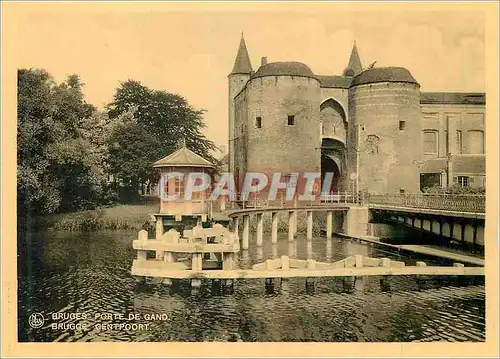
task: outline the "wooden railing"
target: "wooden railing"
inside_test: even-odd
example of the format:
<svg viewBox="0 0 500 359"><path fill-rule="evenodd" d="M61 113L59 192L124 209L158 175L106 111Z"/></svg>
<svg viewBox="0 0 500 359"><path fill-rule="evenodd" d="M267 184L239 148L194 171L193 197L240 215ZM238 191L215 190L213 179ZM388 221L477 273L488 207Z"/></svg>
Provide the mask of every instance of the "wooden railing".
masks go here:
<svg viewBox="0 0 500 359"><path fill-rule="evenodd" d="M463 212L485 213L485 195L478 195L432 194L370 194L364 195L364 202L367 204L373 204L415 208L445 210Z"/></svg>

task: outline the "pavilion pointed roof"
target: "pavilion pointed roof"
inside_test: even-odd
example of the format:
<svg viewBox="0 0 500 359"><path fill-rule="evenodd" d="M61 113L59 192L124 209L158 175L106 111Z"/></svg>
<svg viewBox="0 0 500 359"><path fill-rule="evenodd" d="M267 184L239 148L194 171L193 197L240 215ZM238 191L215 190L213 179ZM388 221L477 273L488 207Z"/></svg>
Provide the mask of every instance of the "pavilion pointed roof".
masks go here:
<svg viewBox="0 0 500 359"><path fill-rule="evenodd" d="M231 74L248 74L253 71L250 59L248 53L245 41L242 33L239 47L233 68Z"/></svg>
<svg viewBox="0 0 500 359"><path fill-rule="evenodd" d="M184 145L179 149L171 154L157 161L153 165L153 167L195 167L214 168L213 164L207 160L190 150Z"/></svg>
<svg viewBox="0 0 500 359"><path fill-rule="evenodd" d="M344 73L347 76L354 76L362 72L363 70L361 62L357 48L355 41L351 52L351 53L348 65Z"/></svg>

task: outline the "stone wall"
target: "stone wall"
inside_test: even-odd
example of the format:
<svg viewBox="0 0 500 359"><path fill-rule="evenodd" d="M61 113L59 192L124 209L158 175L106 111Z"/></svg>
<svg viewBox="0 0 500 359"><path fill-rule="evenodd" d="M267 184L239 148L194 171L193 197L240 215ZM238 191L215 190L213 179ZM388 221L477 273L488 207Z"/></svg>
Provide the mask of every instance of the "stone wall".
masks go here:
<svg viewBox="0 0 500 359"><path fill-rule="evenodd" d="M286 174L293 172L320 172L320 151L317 149L321 146L319 112L319 82L314 78L286 76L269 76L252 79L247 86L247 104L246 133L248 137L247 150L248 171L263 172L279 172ZM295 119L295 125L288 125L288 118L292 114ZM261 128L257 128L256 121L257 116L261 118Z"/></svg>

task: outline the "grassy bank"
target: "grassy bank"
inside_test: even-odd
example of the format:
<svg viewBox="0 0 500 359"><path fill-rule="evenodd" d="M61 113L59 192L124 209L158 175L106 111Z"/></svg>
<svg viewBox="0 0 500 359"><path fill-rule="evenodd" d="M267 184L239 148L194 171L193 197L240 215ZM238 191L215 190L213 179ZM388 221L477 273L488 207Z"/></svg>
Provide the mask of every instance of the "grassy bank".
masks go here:
<svg viewBox="0 0 500 359"><path fill-rule="evenodd" d="M45 217L39 221L41 227L54 230L90 231L104 229L132 229L139 230L143 228L148 229L150 225L149 222L150 218L149 214L158 212L159 208L159 203L143 203L145 204L123 205L119 205L112 207L80 212L56 214Z"/></svg>

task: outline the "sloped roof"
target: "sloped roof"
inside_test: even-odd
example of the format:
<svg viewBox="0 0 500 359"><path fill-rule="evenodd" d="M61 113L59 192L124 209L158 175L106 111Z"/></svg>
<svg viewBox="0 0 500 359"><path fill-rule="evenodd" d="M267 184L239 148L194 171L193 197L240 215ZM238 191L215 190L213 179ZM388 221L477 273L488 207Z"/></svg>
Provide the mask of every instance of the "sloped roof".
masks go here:
<svg viewBox="0 0 500 359"><path fill-rule="evenodd" d="M420 103L423 104L466 104L485 105L485 93L468 93L446 92L421 92Z"/></svg>
<svg viewBox="0 0 500 359"><path fill-rule="evenodd" d="M437 158L433 159L430 159L425 161L420 169L419 168L420 173L439 173L442 171L446 170L447 163L447 159L445 158Z"/></svg>
<svg viewBox="0 0 500 359"><path fill-rule="evenodd" d="M251 77L254 78L269 76L293 76L306 77L317 78L312 71L308 66L303 63L299 62L271 62L260 67Z"/></svg>
<svg viewBox="0 0 500 359"><path fill-rule="evenodd" d="M153 165L153 167L199 167L212 168L215 166L207 160L193 152L184 146L178 150L171 154L157 161Z"/></svg>
<svg viewBox="0 0 500 359"><path fill-rule="evenodd" d="M374 68L368 69L355 76L351 82L351 86L355 86L365 84L375 83L382 82L398 82L413 83L418 85L418 83L415 79L411 74L409 70L401 67L382 67L378 68Z"/></svg>
<svg viewBox="0 0 500 359"><path fill-rule="evenodd" d="M470 173L485 174L485 169L486 165L485 160L485 155L457 155L451 157L452 167L452 173Z"/></svg>
<svg viewBox="0 0 500 359"><path fill-rule="evenodd" d="M454 175L462 173L467 174L485 174L485 155L455 155L450 157L451 166L451 170ZM436 158L434 159L430 159L425 161L420 169L419 168L420 173L439 173L447 169L447 158Z"/></svg>
<svg viewBox="0 0 500 359"><path fill-rule="evenodd" d="M248 74L253 71L250 59L248 53L245 41L242 34L239 47L233 68L231 74Z"/></svg>
<svg viewBox="0 0 500 359"><path fill-rule="evenodd" d="M316 75L316 76L320 81L320 86L326 88L341 88L345 89L349 88L350 82L351 82L351 78L342 76L334 76Z"/></svg>

